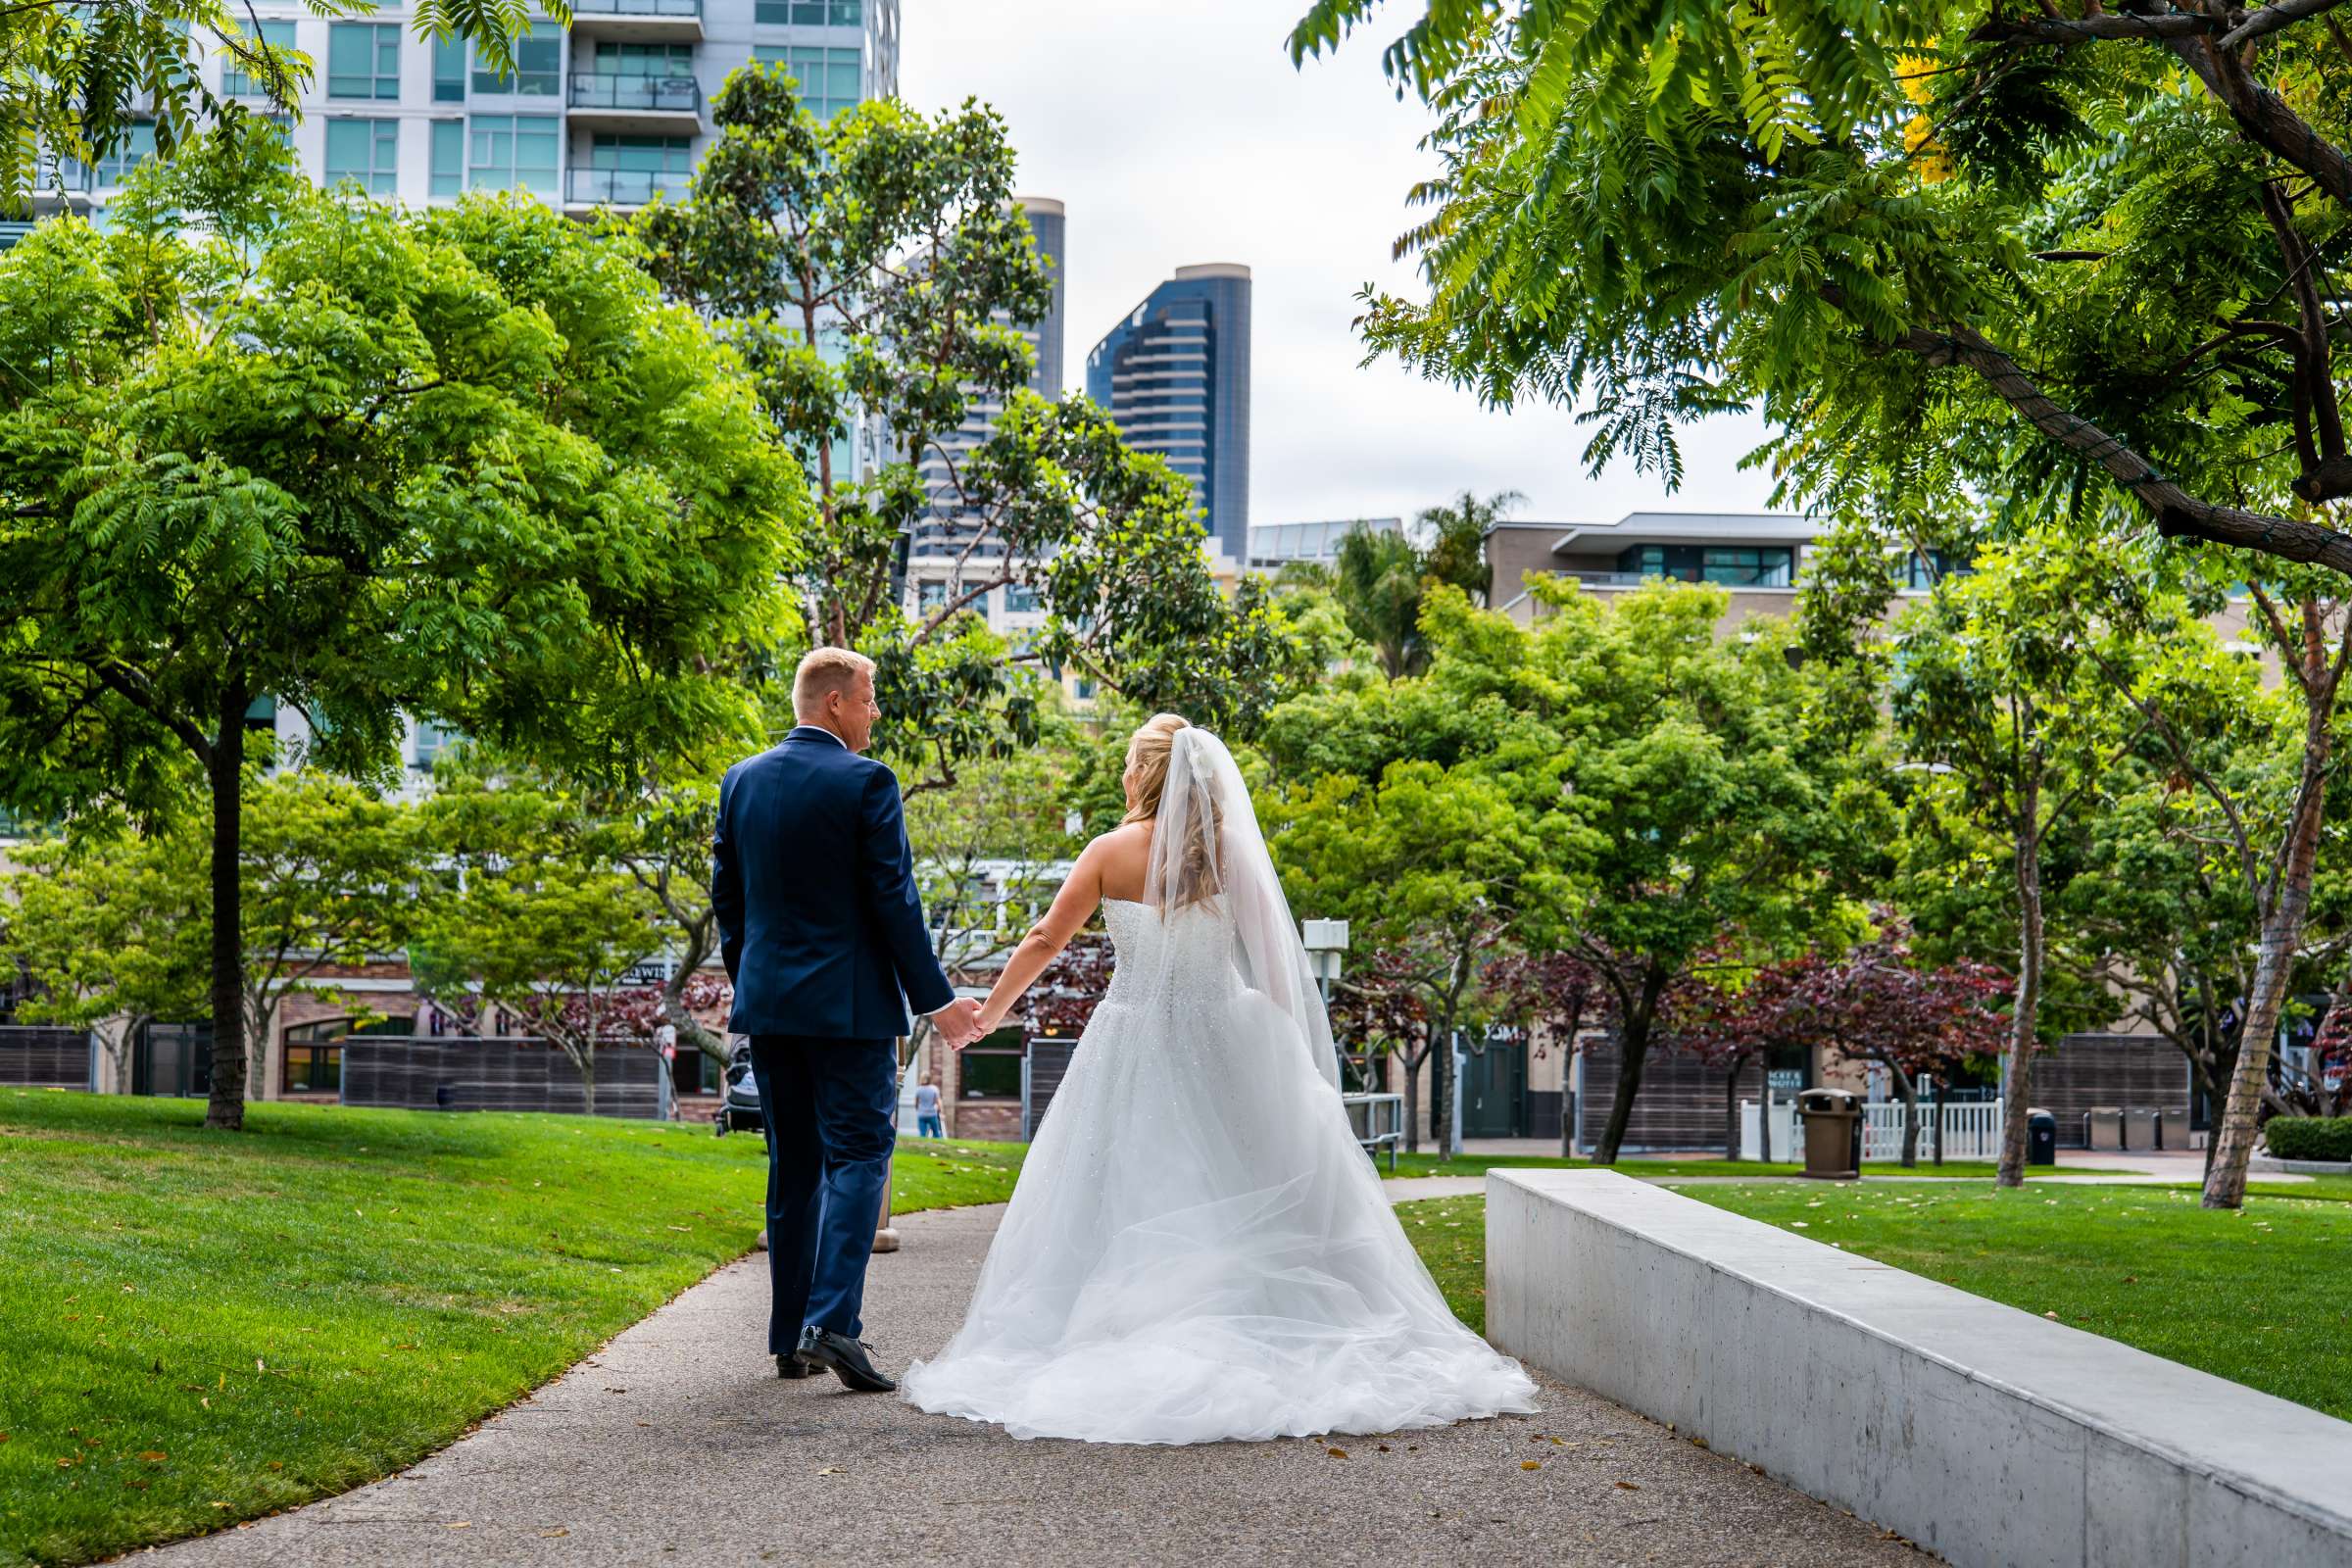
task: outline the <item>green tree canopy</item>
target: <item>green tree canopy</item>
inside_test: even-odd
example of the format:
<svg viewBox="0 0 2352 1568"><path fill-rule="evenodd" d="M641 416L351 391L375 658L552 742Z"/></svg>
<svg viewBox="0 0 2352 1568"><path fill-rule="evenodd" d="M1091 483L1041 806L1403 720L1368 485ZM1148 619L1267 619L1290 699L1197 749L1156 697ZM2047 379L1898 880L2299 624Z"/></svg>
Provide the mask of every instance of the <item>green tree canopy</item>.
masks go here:
<svg viewBox="0 0 2352 1568"><path fill-rule="evenodd" d="M683 204L651 206L631 221L662 287L715 321L754 370L767 413L816 485L811 549L798 575L801 643L851 646L876 659L882 717L876 750L943 783L963 760L1027 742L1035 722L1035 690L1022 672L1077 667L1133 703L1244 733L1309 666L1261 585L1245 581L1229 602L1210 575L1190 486L1160 460L1128 447L1104 413L1080 396L1050 402L1028 389L1034 355L1017 327L1046 316L1054 282L1012 195L1014 162L1000 116L974 103L927 117L895 101L872 101L819 122L782 68L757 64L736 73L711 102L716 132ZM1033 590L1047 619L1026 648L1007 650L971 612L991 594L1015 584ZM937 603L907 602L904 553L917 530L939 531L958 563ZM1001 407L987 437L968 449L949 443L982 404ZM864 462L854 459L854 441L874 443Z"/></svg>
<svg viewBox="0 0 2352 1568"><path fill-rule="evenodd" d="M1596 468L1619 455L1679 481L1678 421L1757 405L1780 431L1772 450L1786 492L1856 513L1955 493L1971 472L2003 472L2020 518L2128 496L2164 534L2223 542L2352 572L2352 537L2305 508L2352 497L2333 299L2352 194L2352 37L2327 3L2225 4L1839 0L1809 4L1437 0L1386 51L1386 68L1432 105L1441 173L1413 193L1428 213L1399 243L1421 257L1428 297L1372 299L1367 341L1503 405L1530 398L1579 405L1594 429L1585 457ZM1295 58L1332 48L1374 14L1375 0L1318 0L1292 34Z"/></svg>
<svg viewBox="0 0 2352 1568"><path fill-rule="evenodd" d="M534 201L476 199L422 215L324 196L302 180L276 135L220 133L176 159L139 169L106 234L73 219L47 222L0 259L0 795L14 808L66 814L113 801L151 820L202 799L213 822L214 1125L238 1126L242 1112L241 795L248 757L267 748L248 715L265 699L303 712L316 764L365 780L396 766L405 710L586 770L618 773L715 732L756 732L742 689L722 677L745 645L773 640L806 492L740 368L689 312L662 304L626 241L591 236Z"/></svg>

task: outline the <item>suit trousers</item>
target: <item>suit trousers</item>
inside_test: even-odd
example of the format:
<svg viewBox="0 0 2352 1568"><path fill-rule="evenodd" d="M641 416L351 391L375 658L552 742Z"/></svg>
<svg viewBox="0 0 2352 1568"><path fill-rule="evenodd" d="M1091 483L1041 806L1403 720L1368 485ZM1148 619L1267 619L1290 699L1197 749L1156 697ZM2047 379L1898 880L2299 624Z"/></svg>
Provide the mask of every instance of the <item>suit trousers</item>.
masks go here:
<svg viewBox="0 0 2352 1568"><path fill-rule="evenodd" d="M896 1134L892 1119L899 1094L895 1042L780 1035L753 1035L750 1055L766 1126L769 1172L766 1200L771 1285L770 1351L781 1355L795 1350L805 1324L858 1338L863 1287Z"/></svg>

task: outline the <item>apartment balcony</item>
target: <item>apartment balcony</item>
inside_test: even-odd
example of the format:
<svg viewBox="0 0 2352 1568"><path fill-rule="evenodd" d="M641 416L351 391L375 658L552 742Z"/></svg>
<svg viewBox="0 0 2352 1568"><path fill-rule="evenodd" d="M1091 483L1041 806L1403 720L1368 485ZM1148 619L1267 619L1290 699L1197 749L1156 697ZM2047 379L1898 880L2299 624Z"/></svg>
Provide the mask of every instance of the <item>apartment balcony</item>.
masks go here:
<svg viewBox="0 0 2352 1568"><path fill-rule="evenodd" d="M601 207L629 208L645 206L659 193L673 201L684 198L689 188L692 176L686 172L655 172L638 170L574 168L566 173L565 210L579 215Z"/></svg>
<svg viewBox="0 0 2352 1568"><path fill-rule="evenodd" d="M676 43L699 43L704 37L702 0L572 0L572 31L576 37Z"/></svg>
<svg viewBox="0 0 2352 1568"><path fill-rule="evenodd" d="M695 77L674 75L574 74L568 82L568 122L574 127L599 131L693 136L701 127L702 91Z"/></svg>

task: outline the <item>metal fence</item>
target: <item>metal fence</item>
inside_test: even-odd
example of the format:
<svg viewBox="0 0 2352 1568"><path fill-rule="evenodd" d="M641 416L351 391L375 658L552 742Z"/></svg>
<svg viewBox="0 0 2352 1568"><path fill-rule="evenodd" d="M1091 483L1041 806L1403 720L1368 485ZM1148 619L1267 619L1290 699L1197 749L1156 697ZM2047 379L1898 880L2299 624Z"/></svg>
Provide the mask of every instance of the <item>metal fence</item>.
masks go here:
<svg viewBox="0 0 2352 1568"><path fill-rule="evenodd" d="M345 1105L462 1110L508 1110L580 1113L588 1107L580 1077L564 1052L546 1042L524 1039L447 1037L353 1036L344 1038L340 1100ZM612 1045L596 1054L596 1114L642 1119L668 1119L672 1109L670 1066L656 1050Z"/></svg>
<svg viewBox="0 0 2352 1568"><path fill-rule="evenodd" d="M76 1029L19 1025L0 1026L0 1085L22 1088L62 1088L86 1091L92 1088L95 1061L90 1032Z"/></svg>
<svg viewBox="0 0 2352 1568"><path fill-rule="evenodd" d="M1943 1159L1998 1159L2003 1126L2003 1105L1987 1102L1945 1102L1941 1107ZM1868 1103L1864 1107L1863 1157L1866 1161L1896 1161L1901 1156L1904 1107L1900 1101ZM1803 1143L1802 1125L1793 1099L1770 1101L1772 1136L1770 1158L1780 1161L1800 1159ZM1761 1118L1756 1101L1741 1101L1742 1159L1765 1159L1761 1137ZM1917 1110L1919 1159L1934 1159L1936 1148L1936 1105L1924 1100Z"/></svg>

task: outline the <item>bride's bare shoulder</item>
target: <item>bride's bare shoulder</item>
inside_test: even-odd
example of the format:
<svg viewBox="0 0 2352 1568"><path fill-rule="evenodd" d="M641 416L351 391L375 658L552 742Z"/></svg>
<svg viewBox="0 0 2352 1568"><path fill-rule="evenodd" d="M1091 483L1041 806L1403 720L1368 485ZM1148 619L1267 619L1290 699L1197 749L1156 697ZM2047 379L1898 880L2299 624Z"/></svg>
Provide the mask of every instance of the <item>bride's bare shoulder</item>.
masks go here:
<svg viewBox="0 0 2352 1568"><path fill-rule="evenodd" d="M1151 826L1147 821L1123 824L1089 841L1080 858L1094 873L1104 897L1131 901L1141 898L1147 873Z"/></svg>

